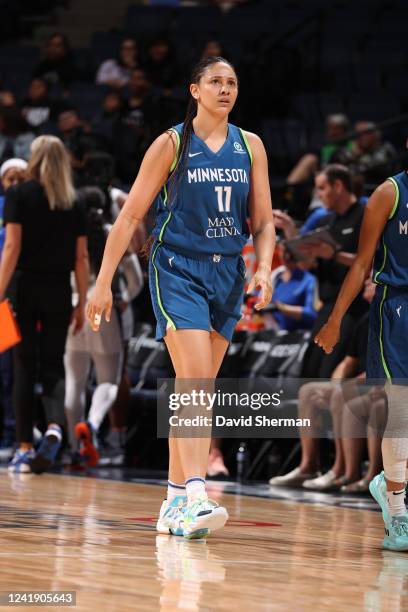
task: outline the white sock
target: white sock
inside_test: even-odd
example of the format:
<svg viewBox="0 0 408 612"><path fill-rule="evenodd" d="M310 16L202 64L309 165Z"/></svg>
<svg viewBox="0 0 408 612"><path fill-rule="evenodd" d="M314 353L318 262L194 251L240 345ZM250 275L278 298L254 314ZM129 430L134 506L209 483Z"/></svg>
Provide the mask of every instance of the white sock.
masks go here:
<svg viewBox="0 0 408 612"><path fill-rule="evenodd" d="M50 425L45 433L45 436L49 436L52 435L56 437L61 444L62 440L62 431L59 425L53 424L54 425Z"/></svg>
<svg viewBox="0 0 408 612"><path fill-rule="evenodd" d="M189 504L194 501L198 498L202 498L207 499L207 495L205 487L205 480L200 477L192 477L186 481L186 491Z"/></svg>
<svg viewBox="0 0 408 612"><path fill-rule="evenodd" d="M175 497L180 496L185 496L186 494L186 488L184 484L177 484L169 480L168 479L167 496L167 502L170 503Z"/></svg>
<svg viewBox="0 0 408 612"><path fill-rule="evenodd" d="M405 487L398 491L388 491L387 489L387 494L388 506L391 516L396 516L405 515L407 511L406 510L404 498L405 498Z"/></svg>
<svg viewBox="0 0 408 612"><path fill-rule="evenodd" d="M92 401L88 417L88 422L92 425L94 432L98 431L106 415L116 399L118 390L118 385L110 383L100 383L95 390L92 399Z"/></svg>

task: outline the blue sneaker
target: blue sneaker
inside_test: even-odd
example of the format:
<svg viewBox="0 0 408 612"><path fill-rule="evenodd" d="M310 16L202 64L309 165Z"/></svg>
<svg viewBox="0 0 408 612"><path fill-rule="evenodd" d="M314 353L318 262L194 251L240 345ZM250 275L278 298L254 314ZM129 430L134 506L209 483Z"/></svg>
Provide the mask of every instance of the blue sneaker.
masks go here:
<svg viewBox="0 0 408 612"><path fill-rule="evenodd" d="M52 427L47 430L47 433L43 436L42 441L35 455L31 461L31 470L33 473L40 474L46 471L52 466L60 448L61 444L60 438L52 433L56 428Z"/></svg>
<svg viewBox="0 0 408 612"><path fill-rule="evenodd" d="M31 473L31 462L35 455L34 449L30 449L26 451L24 451L17 449L14 454L8 466L9 472L16 473Z"/></svg>
<svg viewBox="0 0 408 612"><path fill-rule="evenodd" d="M207 536L212 532L223 527L228 519L228 514L226 509L215 502L206 498L199 498L192 503L187 505L184 514L183 533L184 537L189 539L202 538Z"/></svg>
<svg viewBox="0 0 408 612"><path fill-rule="evenodd" d="M187 503L187 497L184 495L179 495L174 498L169 505L166 498L162 504L159 515L159 518L156 525L156 529L159 533L170 534L178 536L183 536L184 511Z"/></svg>
<svg viewBox="0 0 408 612"><path fill-rule="evenodd" d="M395 551L404 551L408 550L408 512L404 515L392 517L389 512L387 498L386 482L383 471L370 482L369 489L371 494L381 507L385 528L385 535L383 541L383 548Z"/></svg>

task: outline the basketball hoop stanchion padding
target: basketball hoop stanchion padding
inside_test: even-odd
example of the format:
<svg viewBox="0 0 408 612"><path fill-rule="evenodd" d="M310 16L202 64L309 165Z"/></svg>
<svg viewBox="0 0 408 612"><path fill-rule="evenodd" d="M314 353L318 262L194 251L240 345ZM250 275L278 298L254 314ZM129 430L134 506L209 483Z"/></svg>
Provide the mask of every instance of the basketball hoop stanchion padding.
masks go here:
<svg viewBox="0 0 408 612"><path fill-rule="evenodd" d="M5 300L0 303L0 352L2 352L13 346L21 341L21 334L8 300Z"/></svg>

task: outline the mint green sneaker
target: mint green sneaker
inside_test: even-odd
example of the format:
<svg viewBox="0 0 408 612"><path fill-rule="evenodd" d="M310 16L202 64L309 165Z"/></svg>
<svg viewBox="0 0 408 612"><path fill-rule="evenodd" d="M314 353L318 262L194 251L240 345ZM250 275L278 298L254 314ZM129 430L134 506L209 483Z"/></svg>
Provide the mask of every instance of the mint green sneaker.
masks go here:
<svg viewBox="0 0 408 612"><path fill-rule="evenodd" d="M408 512L403 515L392 517L391 522L385 525L385 534L383 542L383 548L395 551L408 551Z"/></svg>
<svg viewBox="0 0 408 612"><path fill-rule="evenodd" d="M223 527L228 519L228 514L226 509L215 502L206 498L199 498L192 503L187 505L184 511L184 516L183 533L184 537L190 539L203 538L207 536L212 532Z"/></svg>
<svg viewBox="0 0 408 612"><path fill-rule="evenodd" d="M373 478L369 485L370 492L373 497L377 502L381 508L383 517L384 523L390 522L391 518L390 514L389 514L387 497L386 482L383 470L382 472Z"/></svg>
<svg viewBox="0 0 408 612"><path fill-rule="evenodd" d="M159 518L156 525L156 529L159 533L170 534L179 536L183 536L183 530L184 512L187 502L187 497L184 495L179 495L174 498L169 505L166 498L162 504L159 515Z"/></svg>
<svg viewBox="0 0 408 612"><path fill-rule="evenodd" d="M389 512L387 498L386 482L383 471L370 482L369 487L370 493L381 507L385 528L385 535L383 541L383 548L395 551L404 551L408 550L408 513L400 516L396 516L392 517Z"/></svg>

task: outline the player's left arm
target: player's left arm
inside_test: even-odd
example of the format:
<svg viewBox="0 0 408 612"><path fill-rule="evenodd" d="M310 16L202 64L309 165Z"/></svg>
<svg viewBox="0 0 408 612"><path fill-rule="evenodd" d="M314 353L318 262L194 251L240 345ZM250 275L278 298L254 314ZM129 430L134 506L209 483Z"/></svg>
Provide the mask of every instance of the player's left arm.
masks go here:
<svg viewBox="0 0 408 612"><path fill-rule="evenodd" d="M250 179L249 210L252 234L257 263L257 270L248 287L248 294L257 287L261 288L260 301L255 305L255 309L259 310L265 307L270 301L272 296L271 277L271 268L276 238L273 216L269 179L267 155L261 139L253 133L245 132L253 157Z"/></svg>

